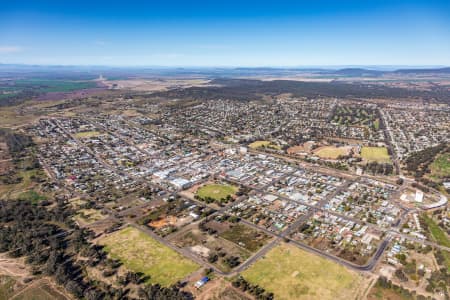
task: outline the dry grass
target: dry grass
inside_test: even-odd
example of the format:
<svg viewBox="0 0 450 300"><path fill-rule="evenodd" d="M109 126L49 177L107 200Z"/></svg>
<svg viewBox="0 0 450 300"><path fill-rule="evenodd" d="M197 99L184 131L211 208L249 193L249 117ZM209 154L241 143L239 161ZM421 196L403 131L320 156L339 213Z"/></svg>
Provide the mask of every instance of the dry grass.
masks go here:
<svg viewBox="0 0 450 300"><path fill-rule="evenodd" d="M115 232L100 240L99 243L106 246L105 249L110 256L123 262L125 267L135 272L141 272L150 277L149 281L153 284L159 283L163 286L169 286L184 278L199 268L197 264L187 259L168 247L160 243L144 233L132 227L128 227L116 232Z"/></svg>
<svg viewBox="0 0 450 300"><path fill-rule="evenodd" d="M286 244L282 244L272 250L263 258L257 262L242 274L245 279L252 283L257 284L269 291L274 293L276 299L342 299L349 300L355 298L364 282L363 278L355 272L351 271L340 265L302 250L292 245Z"/></svg>
<svg viewBox="0 0 450 300"><path fill-rule="evenodd" d="M329 159L336 159L340 156L344 156L349 154L351 149L351 147L343 147L327 146L326 146L318 148L313 153L322 158Z"/></svg>

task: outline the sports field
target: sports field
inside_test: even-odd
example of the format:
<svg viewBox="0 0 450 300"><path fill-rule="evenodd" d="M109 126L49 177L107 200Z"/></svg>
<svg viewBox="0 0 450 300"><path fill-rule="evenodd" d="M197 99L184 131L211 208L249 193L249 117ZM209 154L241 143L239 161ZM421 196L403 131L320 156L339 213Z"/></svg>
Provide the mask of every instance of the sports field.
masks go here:
<svg viewBox="0 0 450 300"><path fill-rule="evenodd" d="M229 195L231 196L235 194L238 190L238 188L234 186L221 184L208 184L198 189L197 194L199 197L203 199L209 197L217 201L224 199Z"/></svg>
<svg viewBox="0 0 450 300"><path fill-rule="evenodd" d="M322 158L335 159L336 159L340 156L348 155L350 151L350 147L343 147L327 146L326 146L318 148L313 153Z"/></svg>
<svg viewBox="0 0 450 300"><path fill-rule="evenodd" d="M123 263L125 267L135 272L141 272L146 275L150 276L149 282L153 284L159 283L163 286L169 286L174 284L199 268L197 264L187 259L168 247L160 243L144 233L133 227L127 227L119 231L115 232L100 240L99 243L105 245L105 249L112 258L118 259Z"/></svg>
<svg viewBox="0 0 450 300"><path fill-rule="evenodd" d="M385 163L390 162L390 158L386 147L362 147L361 152L361 157L366 160L369 161L374 161L382 163Z"/></svg>
<svg viewBox="0 0 450 300"><path fill-rule="evenodd" d="M348 300L355 299L364 286L364 279L356 273L347 269L340 265L302 250L292 245L286 244L282 244L273 249L263 258L258 261L248 269L242 273L242 276L251 283L258 285L275 294L275 299L343 299Z"/></svg>

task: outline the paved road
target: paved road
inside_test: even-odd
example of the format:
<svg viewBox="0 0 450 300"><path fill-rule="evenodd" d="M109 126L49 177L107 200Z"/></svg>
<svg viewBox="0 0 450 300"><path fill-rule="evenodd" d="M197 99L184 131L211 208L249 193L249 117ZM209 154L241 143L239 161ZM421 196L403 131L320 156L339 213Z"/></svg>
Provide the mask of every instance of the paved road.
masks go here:
<svg viewBox="0 0 450 300"><path fill-rule="evenodd" d="M449 250L448 248L426 241L419 240L407 235L404 235L392 229L387 230L372 224L366 224L369 226L388 233L379 246L372 258L363 266L357 265L328 253L317 249L288 237L291 232L306 221L316 211L321 210L341 218L359 223L362 221L335 212L323 209L326 203L341 191L348 187L353 182L361 178L366 178L380 180L392 184L392 182L372 176L362 176L358 177L352 174L322 167L310 165L298 160L276 155L265 153L262 154L271 155L289 161L294 161L302 164L303 167L324 173L346 178L345 183L338 187L325 198L315 205L311 205L300 201L296 201L277 194L269 193L262 188L258 189L250 187L260 193L271 194L287 201L295 202L309 207L310 211L306 214L302 216L289 226L286 230L281 233L275 233L245 220L241 220L242 223L273 236L275 239L264 246L246 261L230 272L226 273L220 270L189 251L175 246L165 239L157 235L147 227L137 224L131 220L127 220L127 224L147 234L156 240L205 267L211 268L219 274L226 276L232 276L244 270L258 259L263 256L274 247L283 239L287 239L291 243L305 250L319 255L358 271L371 271L382 257L384 251L392 239L392 235L401 236L408 239L444 249ZM69 132L55 120L56 125L60 127L66 134L76 142L78 146L83 148L99 160L102 165L118 174L123 175L121 171L110 165L85 145ZM233 202L215 212L212 216L222 213L231 205L238 203ZM294 173L292 172L268 184L273 184ZM122 137L118 137L131 145L132 142ZM195 199L189 199L200 204L204 205L206 204ZM116 219L115 212L110 211L111 217ZM402 217L397 225L398 227L403 219ZM251 150L252 152L261 153L260 151ZM235 184L243 185L240 181ZM129 174L127 175L131 177L136 177ZM231 179L226 180L233 182Z"/></svg>

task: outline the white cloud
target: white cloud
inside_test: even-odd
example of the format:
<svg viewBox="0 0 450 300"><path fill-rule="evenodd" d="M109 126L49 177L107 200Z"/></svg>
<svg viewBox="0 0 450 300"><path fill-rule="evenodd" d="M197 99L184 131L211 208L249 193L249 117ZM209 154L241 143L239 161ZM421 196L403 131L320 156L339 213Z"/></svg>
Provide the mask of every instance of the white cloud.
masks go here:
<svg viewBox="0 0 450 300"><path fill-rule="evenodd" d="M23 51L23 48L19 46L12 46L0 45L0 53L2 54L6 54L15 53Z"/></svg>

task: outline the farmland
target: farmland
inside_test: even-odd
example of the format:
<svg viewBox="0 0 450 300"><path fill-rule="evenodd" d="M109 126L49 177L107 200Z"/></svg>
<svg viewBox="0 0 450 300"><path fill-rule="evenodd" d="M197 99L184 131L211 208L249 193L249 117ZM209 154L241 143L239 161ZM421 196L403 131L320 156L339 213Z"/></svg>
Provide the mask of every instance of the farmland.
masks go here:
<svg viewBox="0 0 450 300"><path fill-rule="evenodd" d="M96 87L96 83L91 81L80 81L58 80L52 80L30 79L26 79L22 80L15 80L12 86L15 90L22 90L29 89L36 90L40 92L69 92L77 90L84 89L92 88Z"/></svg>
<svg viewBox="0 0 450 300"><path fill-rule="evenodd" d="M153 284L159 283L163 286L169 286L182 279L194 271L198 269L199 266L193 262L183 257L171 249L148 236L144 233L132 227L127 227L104 238L99 241L100 244L105 245L105 249L110 256L123 262L125 267L135 272L141 272L150 277L149 282Z"/></svg>
<svg viewBox="0 0 450 300"><path fill-rule="evenodd" d="M390 162L390 158L386 147L362 147L361 152L361 157L366 160L368 161L385 162L383 163Z"/></svg>
<svg viewBox="0 0 450 300"><path fill-rule="evenodd" d="M211 198L215 200L215 201L219 201L233 195L238 191L237 187L229 185L219 184L207 184L199 189L197 192L198 197L202 199Z"/></svg>
<svg viewBox="0 0 450 300"><path fill-rule="evenodd" d="M257 284L267 290L274 293L276 299L355 299L359 291L364 285L363 279L357 274L348 270L344 267L306 252L288 244L282 244L269 252L264 258L257 262L247 270L243 272L242 276L251 283Z"/></svg>

